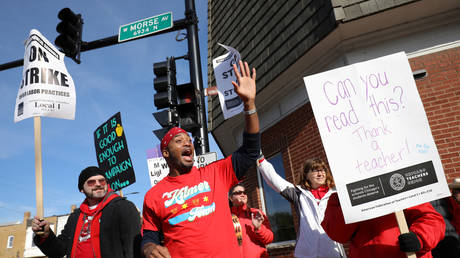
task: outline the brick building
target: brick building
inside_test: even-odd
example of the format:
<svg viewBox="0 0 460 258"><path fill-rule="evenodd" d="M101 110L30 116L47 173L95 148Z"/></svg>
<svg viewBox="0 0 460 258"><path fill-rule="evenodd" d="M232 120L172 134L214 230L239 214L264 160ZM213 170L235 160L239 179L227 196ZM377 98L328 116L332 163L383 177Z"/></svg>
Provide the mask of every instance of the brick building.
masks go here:
<svg viewBox="0 0 460 258"><path fill-rule="evenodd" d="M295 181L303 161L312 157L327 159L304 84L303 77L343 66L402 51L406 52L412 69L417 78L416 82L441 159L448 183L460 174L460 2L455 0L305 0L262 1L258 0L243 1L239 0L219 1L210 0L208 4L208 60L226 53L217 43L234 47L249 64L257 69L257 105L262 134L262 150L281 175L291 182ZM297 226L292 207L265 185L259 176L252 170L245 181L249 194L250 204L265 211L274 225L275 241L269 247L270 255L279 257L291 257ZM217 96L208 99L209 128L224 154L229 155L241 142L241 134L244 127L242 114L224 121ZM208 61L208 86L215 85L215 81L212 66Z"/></svg>

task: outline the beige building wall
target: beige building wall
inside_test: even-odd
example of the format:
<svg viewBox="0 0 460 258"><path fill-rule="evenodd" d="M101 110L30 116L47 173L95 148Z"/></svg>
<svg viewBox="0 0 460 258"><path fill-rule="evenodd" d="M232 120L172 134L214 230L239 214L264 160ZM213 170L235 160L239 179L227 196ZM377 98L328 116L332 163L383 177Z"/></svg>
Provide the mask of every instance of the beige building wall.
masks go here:
<svg viewBox="0 0 460 258"><path fill-rule="evenodd" d="M9 223L0 225L0 258L12 258L35 257L45 257L38 248L33 245L32 240L33 234L31 230L31 221L32 217L30 212L25 212L24 215L23 222L19 221L15 223ZM51 224L51 228L55 233L58 220L58 217L58 216L53 216L44 218ZM65 217L65 221L61 222L65 224L68 216L69 215L59 216L60 217ZM10 246L9 241L10 237L14 237Z"/></svg>
<svg viewBox="0 0 460 258"><path fill-rule="evenodd" d="M30 212L25 212L24 217L22 222L18 221L17 223L8 224L4 225L0 225L0 257L5 258L16 258L23 257L25 239L26 235L26 231L27 223L30 217ZM12 245L8 246L8 242L10 237L13 237Z"/></svg>

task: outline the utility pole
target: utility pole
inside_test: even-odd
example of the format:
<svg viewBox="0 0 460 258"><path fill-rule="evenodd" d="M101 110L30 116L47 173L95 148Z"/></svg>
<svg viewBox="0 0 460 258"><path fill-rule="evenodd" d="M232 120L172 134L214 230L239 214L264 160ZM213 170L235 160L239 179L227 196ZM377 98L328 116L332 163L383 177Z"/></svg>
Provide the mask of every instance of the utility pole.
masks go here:
<svg viewBox="0 0 460 258"><path fill-rule="evenodd" d="M196 15L195 4L194 0L185 0L185 15L187 20L193 22L188 22L186 26L187 32L187 37L189 53L190 74L191 82L194 86L198 97L197 110L200 117L200 126L199 134L195 135L194 144L197 155L200 155L209 152L209 145L207 125L205 103L203 87L203 81L202 77L200 56L198 34L198 28L197 26L198 20Z"/></svg>

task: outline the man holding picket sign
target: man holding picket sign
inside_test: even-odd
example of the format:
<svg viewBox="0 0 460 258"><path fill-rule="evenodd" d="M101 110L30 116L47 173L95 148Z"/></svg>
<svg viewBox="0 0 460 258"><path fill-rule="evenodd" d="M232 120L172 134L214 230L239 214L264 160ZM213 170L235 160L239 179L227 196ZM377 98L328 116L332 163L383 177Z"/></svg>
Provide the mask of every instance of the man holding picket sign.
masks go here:
<svg viewBox="0 0 460 258"><path fill-rule="evenodd" d="M81 171L78 180L78 190L86 196L79 208L71 213L62 231L58 236L50 229L50 223L37 216L32 219L31 226L35 234L33 241L39 249L46 255L50 257L88 257L103 258L107 257L116 258L132 258L140 256L139 246L141 238L140 229L140 218L138 210L133 203L118 195L111 189L107 182L107 179L103 171L99 167L91 166Z"/></svg>
<svg viewBox="0 0 460 258"><path fill-rule="evenodd" d="M412 73L406 54L402 52L304 77L308 95L338 192L330 197L322 226L331 239L343 243L351 240L350 257L432 257L431 251L444 236L445 224L441 215L427 202L445 197L450 195L442 165Z"/></svg>

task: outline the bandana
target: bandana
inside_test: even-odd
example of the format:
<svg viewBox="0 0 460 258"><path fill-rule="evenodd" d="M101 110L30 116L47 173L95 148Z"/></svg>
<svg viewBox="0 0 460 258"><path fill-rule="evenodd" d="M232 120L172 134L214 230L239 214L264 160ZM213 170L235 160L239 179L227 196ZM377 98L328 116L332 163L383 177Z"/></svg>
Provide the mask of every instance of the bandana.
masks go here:
<svg viewBox="0 0 460 258"><path fill-rule="evenodd" d="M161 151L163 151L168 145L172 138L176 135L180 133L188 133L183 129L178 127L174 127L168 131L163 138L161 142Z"/></svg>

